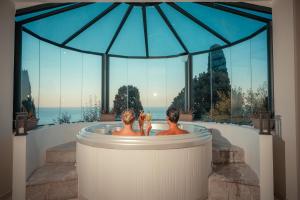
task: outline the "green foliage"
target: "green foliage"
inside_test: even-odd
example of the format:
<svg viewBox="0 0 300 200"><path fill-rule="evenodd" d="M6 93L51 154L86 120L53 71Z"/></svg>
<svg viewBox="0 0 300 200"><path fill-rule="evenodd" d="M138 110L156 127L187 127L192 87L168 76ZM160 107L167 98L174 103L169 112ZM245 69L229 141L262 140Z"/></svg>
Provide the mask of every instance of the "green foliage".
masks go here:
<svg viewBox="0 0 300 200"><path fill-rule="evenodd" d="M94 102L92 102L92 98L90 96L89 106L84 108L83 115L83 121L87 122L91 122L98 121L100 117L100 103L97 99L95 95L94 100Z"/></svg>
<svg viewBox="0 0 300 200"><path fill-rule="evenodd" d="M132 109L137 117L142 109L143 111L143 107L140 98L140 94L138 88L134 86L131 85L125 86L126 85L122 86L118 89L118 92L115 96L115 98L113 102L113 112L117 114L116 115L118 118L124 110L128 108Z"/></svg>
<svg viewBox="0 0 300 200"><path fill-rule="evenodd" d="M22 102L22 109L26 112L28 113L28 118L30 119L34 118L35 120L36 116L36 110L33 98L29 95L27 95L26 100L25 98Z"/></svg>
<svg viewBox="0 0 300 200"><path fill-rule="evenodd" d="M193 100L192 98L193 104L193 108L196 120L197 119L203 118L203 115L206 115L209 111L211 107L211 94L210 89L211 91L210 84L210 74L208 73L203 72L193 78L192 88L193 96Z"/></svg>
<svg viewBox="0 0 300 200"><path fill-rule="evenodd" d="M183 88L175 98L174 98L172 103L171 106L177 108L180 112L184 112L185 106L185 88Z"/></svg>
<svg viewBox="0 0 300 200"><path fill-rule="evenodd" d="M245 112L248 114L257 114L261 112L266 112L268 109L268 97L267 82L264 83L264 84L259 87L258 87L256 91L254 91L251 89L247 91L247 95L245 98Z"/></svg>
<svg viewBox="0 0 300 200"><path fill-rule="evenodd" d="M243 92L241 87L235 88L231 88L230 80L228 74L226 66L226 61L223 50L216 50L209 53L207 72L203 72L195 76L192 81L192 91L193 95L192 103L193 101L192 109L194 113L194 118L209 121L211 120L221 122L235 122L244 124L249 122L249 116L260 112L264 112L268 110L268 95L267 84L266 82L255 91L249 89L246 94ZM184 88L173 100L172 105L183 110L184 108ZM213 49L220 47L215 45L210 48Z"/></svg>
<svg viewBox="0 0 300 200"><path fill-rule="evenodd" d="M63 112L57 119L57 121L54 121L60 124L69 123L70 123L71 117L71 115L69 113L65 112Z"/></svg>
<svg viewBox="0 0 300 200"><path fill-rule="evenodd" d="M83 115L83 121L87 122L91 122L98 121L100 117L99 112L100 114L100 107L96 105L92 106L94 107L87 108L84 110Z"/></svg>
<svg viewBox="0 0 300 200"><path fill-rule="evenodd" d="M237 87L239 88L234 88L232 89L232 93L231 102L232 100L231 109L231 114L235 116L243 116L244 114L244 104L245 94L243 92L241 87Z"/></svg>

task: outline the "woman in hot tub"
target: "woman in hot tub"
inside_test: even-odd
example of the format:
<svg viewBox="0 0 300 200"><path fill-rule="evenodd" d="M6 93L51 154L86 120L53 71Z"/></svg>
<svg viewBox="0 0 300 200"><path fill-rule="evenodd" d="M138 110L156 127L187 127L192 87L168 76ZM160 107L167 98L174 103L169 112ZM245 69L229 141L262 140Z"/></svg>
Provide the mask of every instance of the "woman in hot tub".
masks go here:
<svg viewBox="0 0 300 200"><path fill-rule="evenodd" d="M143 128L143 124L144 124L143 120L141 116L139 118L139 125L140 131L138 132L134 131L133 128L133 124L135 120L135 115L133 111L134 110L128 109L122 112L121 118L123 123L123 127L121 130L112 132L112 135L127 136L144 136L145 134L145 132ZM151 129L151 124L149 123L146 129L146 135L149 135L149 133ZM143 113L140 114L143 115Z"/></svg>
<svg viewBox="0 0 300 200"><path fill-rule="evenodd" d="M166 112L166 116L167 114L166 120L169 126L169 129L167 130L161 131L156 134L157 135L159 136L164 135L173 135L186 134L189 132L185 130L179 128L177 123L179 119L180 113L177 109L173 107L169 107L167 111Z"/></svg>

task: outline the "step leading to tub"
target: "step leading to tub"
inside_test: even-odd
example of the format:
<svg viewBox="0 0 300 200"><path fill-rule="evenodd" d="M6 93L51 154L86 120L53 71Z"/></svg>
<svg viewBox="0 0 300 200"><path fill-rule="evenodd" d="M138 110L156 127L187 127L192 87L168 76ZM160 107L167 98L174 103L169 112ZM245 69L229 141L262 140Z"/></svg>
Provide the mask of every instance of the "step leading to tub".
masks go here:
<svg viewBox="0 0 300 200"><path fill-rule="evenodd" d="M232 144L224 137L218 132L214 131L212 131L213 138L212 141L212 158L213 164L221 164L240 163L244 163L244 150L241 148Z"/></svg>
<svg viewBox="0 0 300 200"><path fill-rule="evenodd" d="M77 178L76 167L72 164L48 164L41 167L34 171L34 172L27 182L26 193L26 200L44 200L65 199L71 199L77 197L77 188L78 182Z"/></svg>
<svg viewBox="0 0 300 200"><path fill-rule="evenodd" d="M216 165L212 174L209 178L209 200L259 200L260 196L259 182L258 178L256 174L247 164L241 163L233 163L235 164Z"/></svg>
<svg viewBox="0 0 300 200"><path fill-rule="evenodd" d="M212 153L213 164L217 165L220 164L240 163L244 163L244 151L243 149L239 147L234 145L226 146L217 144L213 144Z"/></svg>
<svg viewBox="0 0 300 200"><path fill-rule="evenodd" d="M51 148L46 151L46 162L49 163L75 163L76 161L76 142L70 142L60 145L56 146Z"/></svg>

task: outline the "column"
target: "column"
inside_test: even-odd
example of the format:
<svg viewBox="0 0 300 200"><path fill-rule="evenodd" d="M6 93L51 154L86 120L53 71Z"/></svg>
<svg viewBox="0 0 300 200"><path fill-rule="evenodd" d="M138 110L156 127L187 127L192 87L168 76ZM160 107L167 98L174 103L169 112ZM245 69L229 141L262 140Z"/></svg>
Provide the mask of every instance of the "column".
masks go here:
<svg viewBox="0 0 300 200"><path fill-rule="evenodd" d="M280 183L285 189L286 196L282 198L293 200L299 199L299 182L298 178L299 166L297 160L297 132L300 132L297 129L297 114L296 109L299 105L299 101L297 101L297 81L298 77L296 75L297 68L296 63L296 37L299 37L299 34L295 34L295 25L296 17L294 14L296 0L273 0L273 41L274 75L274 99L275 115L281 115L282 119L282 137L285 147L284 158L281 162L285 162L285 168L280 171L285 177L285 183ZM274 179L279 175L275 173Z"/></svg>
<svg viewBox="0 0 300 200"><path fill-rule="evenodd" d="M13 89L14 55L14 22L15 8L13 3L9 0L1 0L0 3L0 57L0 126L0 156L1 160L0 169L0 198L5 195L11 192L12 178L12 130L13 108Z"/></svg>

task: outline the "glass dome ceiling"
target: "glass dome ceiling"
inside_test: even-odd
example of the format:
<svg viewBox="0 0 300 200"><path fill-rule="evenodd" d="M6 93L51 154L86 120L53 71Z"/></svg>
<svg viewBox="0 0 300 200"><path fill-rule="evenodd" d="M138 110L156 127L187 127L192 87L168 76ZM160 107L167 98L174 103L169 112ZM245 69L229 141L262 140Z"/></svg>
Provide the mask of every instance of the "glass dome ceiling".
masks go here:
<svg viewBox="0 0 300 200"><path fill-rule="evenodd" d="M218 48L228 47L248 39L267 29L269 23L272 19L271 11L241 7L241 4L227 3L203 3L181 2L179 3L80 3L56 4L43 9L28 13L24 12L17 13L16 18L17 23L22 25L24 31L42 40L57 46L82 52L100 55L107 54L110 56L140 58L171 57L182 55L203 53L212 50L212 46L218 46Z"/></svg>

